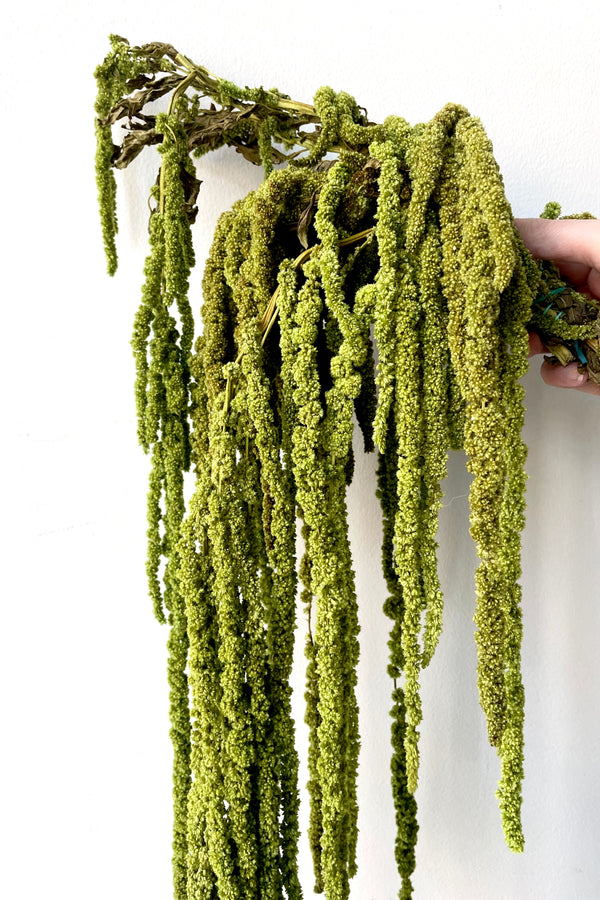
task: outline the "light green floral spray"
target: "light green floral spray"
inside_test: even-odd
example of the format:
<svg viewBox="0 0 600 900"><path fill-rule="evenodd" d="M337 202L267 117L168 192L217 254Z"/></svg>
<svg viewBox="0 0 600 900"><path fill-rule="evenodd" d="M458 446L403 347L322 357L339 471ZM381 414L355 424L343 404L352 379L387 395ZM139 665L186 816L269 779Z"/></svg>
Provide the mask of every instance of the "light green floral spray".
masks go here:
<svg viewBox="0 0 600 900"><path fill-rule="evenodd" d="M160 144L160 173L151 193L150 248L133 337L139 441L151 458L148 504L148 583L156 617L170 626L168 671L174 766L173 868L175 900L301 900L297 864L299 789L290 681L299 591L307 623L306 721L309 727L310 839L317 891L331 900L347 900L356 866L358 831L357 778L360 743L355 679L359 648L358 605L348 531L346 492L353 475L353 421L362 429L365 451L378 450L377 492L383 515L382 569L388 592L392 783L401 900L411 899L417 826L421 671L432 659L442 628L443 602L436 562L436 531L449 448L464 448L473 478L470 492L471 530L480 560L475 579L479 696L502 767L498 796L508 847L522 851L523 691L520 668L521 619L520 544L525 504L524 390L518 381L527 369L528 327L576 352L585 340L591 367L598 340L597 309L581 321L564 314L564 288L555 270L534 263L518 237L491 146L480 122L455 103L446 105L429 123L413 127L397 116L375 126L349 95L322 87L309 107L275 91L244 88L217 78L165 43L133 47L113 36L111 53L97 71L98 190L109 272L116 270L115 167L123 167L149 144ZM192 231L199 185L191 157L230 143L265 170L264 183L220 217L204 272L201 333L193 347L193 317L187 290L194 261ZM111 126L126 116L131 126L121 148L113 146ZM147 103L173 92L167 113L144 112ZM184 473L192 467L197 486L185 508ZM305 548L299 565L295 557L298 519ZM543 215L555 218L561 210L551 203Z"/></svg>

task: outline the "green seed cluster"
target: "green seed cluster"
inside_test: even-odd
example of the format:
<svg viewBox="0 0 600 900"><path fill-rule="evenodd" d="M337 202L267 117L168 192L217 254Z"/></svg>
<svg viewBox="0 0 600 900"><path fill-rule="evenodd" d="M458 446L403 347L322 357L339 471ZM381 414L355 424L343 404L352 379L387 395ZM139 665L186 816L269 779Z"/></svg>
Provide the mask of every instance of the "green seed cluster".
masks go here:
<svg viewBox="0 0 600 900"><path fill-rule="evenodd" d="M449 449L465 449L473 478L470 492L471 530L479 557L476 610L479 691L491 742L502 760L498 795L507 844L522 851L523 691L521 679L520 536L524 523L523 387L533 300L543 291L541 273L519 239L488 138L479 121L458 105L448 104L428 123L412 127L396 116L379 125L367 124L353 98L322 87L314 101L320 124L309 154L273 171L271 141L278 132L275 117L263 120L256 139L266 175L264 183L220 218L203 275L202 334L194 346L188 282L193 260L188 187L194 175L183 117L191 103L182 97L155 120L162 160L150 223L150 250L133 338L139 440L152 459L148 500L148 583L157 618L170 623L168 672L174 764L174 883L176 900L300 900L297 866L299 790L290 682L298 589L307 621L306 721L309 727L310 842L317 891L331 900L347 900L356 865L358 814L356 787L360 744L355 681L359 647L358 603L348 531L346 492L352 477L354 420L362 429L365 450L378 452L377 491L383 514L382 563L388 594L384 608L391 621L388 670L391 678L392 791L396 814L400 900L410 900L415 862L421 671L432 659L442 628L443 604L436 559L436 530ZM106 117L127 80L158 60L138 59L116 38L112 54L99 70L98 115ZM110 169L109 129L99 123L99 191L109 270L114 271L114 181ZM219 102L277 103L277 93L245 90L221 81ZM193 464L197 485L185 512L182 474ZM299 519L305 552L296 566L296 524ZM557 320L573 339L584 332ZM336 162L322 160L333 149Z"/></svg>
<svg viewBox="0 0 600 900"><path fill-rule="evenodd" d="M191 779L190 759L191 747L188 670L189 633L184 599L177 574L180 563L177 547L185 511L183 474L190 466L189 412L191 403L189 367L194 325L188 298L188 281L194 258L182 177L191 168L185 136L175 116L162 114L157 117L156 129L163 134L159 204L150 219L150 251L145 264L141 303L135 318L132 344L136 365L136 395L139 442L151 456L148 501L148 544L147 577L156 617L163 623L167 618L171 627L167 644L171 734L174 751L173 790L174 814L173 859L175 895L178 900L186 896L187 808Z"/></svg>
<svg viewBox="0 0 600 900"><path fill-rule="evenodd" d="M303 603L308 617L306 715L309 726L310 841L315 865L315 888L333 900L346 899L355 869L357 825L358 712L355 693L358 652L358 611L348 533L345 494L352 467L353 413L371 392L369 428L380 455L378 490L384 517L384 571L390 595L384 608L392 620L389 669L394 681L392 701L392 785L397 814L397 857L404 897L410 897L415 845L421 669L432 657L441 630L442 596L437 572L435 536L448 448L465 444L473 473L472 528L482 562L477 574L480 691L492 738L503 758L500 798L509 843L518 850L522 763L522 690L519 671L519 545L523 508L522 389L516 384L526 367L528 316L538 271L527 267L481 124L460 107L447 106L430 124L413 129L395 116L363 135L367 154L378 166L377 194L351 221L355 232L375 220L373 235L345 250L353 186L364 170L365 154L360 152L360 125L354 122L353 143L324 174L300 163L272 173L261 188L222 216L204 279L204 329L193 370L206 401L196 406L195 434L207 435L207 445L194 447L200 492L193 505L195 539L187 542L186 572L207 567L212 588L218 690L210 693L212 715L221 714L223 735L218 755L220 786L194 770L194 804L208 823L219 821L219 839L205 825L208 859L228 848L212 875L224 896L224 873L238 872L241 896L282 896L285 858L289 884L296 884L292 835L297 831L296 763L287 682L290 670L296 585L294 553L295 515L301 517L305 551L300 567ZM326 88L317 98L327 144L338 141L349 102ZM316 190L314 251L299 265L293 226ZM259 322L276 289L278 324L263 343ZM379 356L375 373L370 343L371 325ZM189 608L198 591L184 588ZM274 767L274 759L290 763L287 772ZM376 247L376 265L368 263L371 243ZM205 721L199 698L193 715ZM262 624L254 633L247 620Z"/></svg>
<svg viewBox="0 0 600 900"><path fill-rule="evenodd" d="M111 127L105 120L111 110L121 97L128 92L128 86L136 77L164 70L170 70L169 63L158 59L149 59L147 54L138 53L138 48L131 48L125 39L116 35L110 35L111 51L94 72L98 88L95 106L96 157L95 161L96 179L100 216L108 273L113 275L117 268L117 254L115 240L118 229L116 209L116 182L111 168L114 152L118 149L113 143Z"/></svg>

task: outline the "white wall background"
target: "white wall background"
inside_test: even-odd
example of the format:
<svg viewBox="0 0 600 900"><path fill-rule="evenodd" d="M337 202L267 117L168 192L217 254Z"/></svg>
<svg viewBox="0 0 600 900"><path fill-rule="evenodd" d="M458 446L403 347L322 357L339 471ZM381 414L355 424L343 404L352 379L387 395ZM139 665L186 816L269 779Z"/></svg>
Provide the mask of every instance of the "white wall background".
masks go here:
<svg viewBox="0 0 600 900"><path fill-rule="evenodd" d="M461 102L482 118L493 141L515 215L536 216L550 198L572 211L600 211L598 48L600 16L595 0L516 0L362 4L331 2L194 4L59 0L48 5L12 4L3 38L1 103L3 243L2 289L3 561L1 812L3 829L0 895L8 900L60 897L64 900L166 900L170 895L170 747L168 741L165 632L153 619L145 591L144 554L146 461L136 446L129 334L139 294L146 236L145 199L154 174L140 161L120 178L121 268L113 281L105 275L93 178L93 69L107 51L110 31L126 35L133 43L166 40L211 69L242 84L276 86L306 101L323 82L354 94L375 121L394 111L413 122L427 120L448 100ZM494 793L499 762L488 744L476 694L473 612L475 553L468 533L467 478L462 454L452 455L440 528L440 572L446 595L445 629L437 656L423 678L424 712L415 900L596 900L600 895L600 593L600 402L594 396L562 392L541 383L536 360L527 376L528 522L523 541L526 712L525 855L514 856L504 847ZM380 519L374 492L374 459L360 459L351 495L351 523L361 609L362 647L359 687L362 728L360 869L351 900L393 900L399 887L393 860L393 815L388 784L388 696L383 582L379 572ZM192 287L198 308L201 266L218 213L260 180L260 173L228 150L201 161L201 212L194 231L200 264ZM307 845L302 843L301 860L307 900L312 897ZM302 673L297 670L295 695L302 696ZM306 738L298 705L300 747Z"/></svg>

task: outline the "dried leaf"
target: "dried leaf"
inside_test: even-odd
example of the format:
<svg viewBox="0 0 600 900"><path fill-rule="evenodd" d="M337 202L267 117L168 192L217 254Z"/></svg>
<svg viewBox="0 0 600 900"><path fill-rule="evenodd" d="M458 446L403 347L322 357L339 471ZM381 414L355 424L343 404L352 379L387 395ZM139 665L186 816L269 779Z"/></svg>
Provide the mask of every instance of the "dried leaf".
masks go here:
<svg viewBox="0 0 600 900"><path fill-rule="evenodd" d="M130 97L121 98L104 119L99 120L102 126L111 125L126 116L130 119L138 114L145 105L163 96L175 88L183 79L178 75L167 75L155 81L148 87L135 93Z"/></svg>
<svg viewBox="0 0 600 900"><path fill-rule="evenodd" d="M309 202L302 212L299 218L297 228L297 232L299 240L303 248L307 249L309 245L308 238L308 232L311 226L317 207L317 200L318 192L314 191L311 196Z"/></svg>
<svg viewBox="0 0 600 900"><path fill-rule="evenodd" d="M233 140L226 142L235 148L236 152L241 154L246 160L256 165L261 165L261 158L257 143L249 144L244 143L236 139L231 139Z"/></svg>
<svg viewBox="0 0 600 900"><path fill-rule="evenodd" d="M315 172L320 173L326 173L336 162L336 160L328 159L321 160L313 167Z"/></svg>
<svg viewBox="0 0 600 900"><path fill-rule="evenodd" d="M185 125L189 145L193 148L207 146L212 149L223 144L223 138L225 133L234 129L244 115L243 111L224 109L216 111L202 109L194 121Z"/></svg>
<svg viewBox="0 0 600 900"><path fill-rule="evenodd" d="M565 319L570 324L580 325L590 321L593 317L586 305L580 301L574 301L572 305L565 311Z"/></svg>
<svg viewBox="0 0 600 900"><path fill-rule="evenodd" d="M179 52L171 45L167 43L157 42L151 42L131 49L137 55L153 59L159 59L166 55L175 61Z"/></svg>
<svg viewBox="0 0 600 900"><path fill-rule="evenodd" d="M153 82L155 79L155 75L149 76L143 73L130 79L126 82L126 86L129 91L138 90L144 87L148 84Z"/></svg>
<svg viewBox="0 0 600 900"><path fill-rule="evenodd" d="M161 143L163 139L162 135L157 133L154 128L134 131L129 132L124 138L121 147L115 147L115 154L113 154L112 163L115 168L120 169L126 168L139 154L146 146Z"/></svg>
<svg viewBox="0 0 600 900"><path fill-rule="evenodd" d="M180 177L184 192L185 204L185 209L190 225L194 223L198 212L198 208L196 202L199 192L200 187L202 182L198 179L183 166L180 168Z"/></svg>
<svg viewBox="0 0 600 900"><path fill-rule="evenodd" d="M154 128L156 124L156 116L152 115L147 115L143 113L137 113L136 116L137 121L132 121L122 125L121 127L129 131L142 130L148 130Z"/></svg>

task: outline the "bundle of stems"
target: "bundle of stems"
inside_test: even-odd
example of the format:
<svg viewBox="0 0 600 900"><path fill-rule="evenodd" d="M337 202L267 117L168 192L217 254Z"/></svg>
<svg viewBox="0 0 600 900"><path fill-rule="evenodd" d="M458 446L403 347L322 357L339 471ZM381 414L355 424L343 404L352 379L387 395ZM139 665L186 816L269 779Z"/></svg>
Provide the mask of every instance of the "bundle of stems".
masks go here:
<svg viewBox="0 0 600 900"><path fill-rule="evenodd" d="M420 674L434 654L442 626L442 597L436 563L436 531L448 450L464 448L471 474L471 532L478 550L476 621L479 698L502 766L498 795L507 845L522 851L523 689L521 680L520 535L524 522L523 375L527 368L528 330L536 330L562 364L574 357L600 381L598 307L563 284L554 266L533 260L518 237L490 142L480 122L459 105L447 104L429 123L412 126L395 115L376 125L349 95L321 87L310 106L274 90L239 88L160 42L136 47L113 35L111 52L97 70L98 194L109 273L116 270L115 168L124 168L149 145L158 144L161 165L151 193L150 247L133 335L139 441L152 458L148 504L148 580L156 617L169 623L170 720L174 754L174 887L176 900L295 900L302 896L297 869L299 791L290 684L298 586L307 619L306 720L309 726L310 839L317 890L331 900L346 900L356 867L359 736L355 686L359 648L358 606L347 524L346 491L354 473L353 422L362 430L364 450L378 452L378 490L383 516L383 563L390 630L392 781L401 900L411 897L417 832L415 793L419 774ZM199 185L193 159L226 143L265 169L265 182L220 217L203 275L202 332L193 344L194 320L188 296ZM186 509L183 474L193 466L197 487ZM296 565L296 519L300 520L305 553ZM122 144L114 145L112 126L124 122ZM171 95L166 111L154 112L153 102Z"/></svg>

